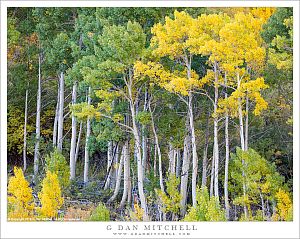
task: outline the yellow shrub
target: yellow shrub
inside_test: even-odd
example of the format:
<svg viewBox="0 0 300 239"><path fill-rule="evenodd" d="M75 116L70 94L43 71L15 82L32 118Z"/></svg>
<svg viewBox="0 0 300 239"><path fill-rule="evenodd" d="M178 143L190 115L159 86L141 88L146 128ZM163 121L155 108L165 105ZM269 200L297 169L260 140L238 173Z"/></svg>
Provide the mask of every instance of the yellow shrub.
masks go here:
<svg viewBox="0 0 300 239"><path fill-rule="evenodd" d="M34 200L32 194L32 190L29 186L29 184L26 180L22 171L20 168L15 167L14 172L15 176L14 176L9 179L8 190L8 205L10 209L8 213L8 218L11 219L15 219L24 220L29 219L33 217L34 204Z"/></svg>
<svg viewBox="0 0 300 239"><path fill-rule="evenodd" d="M293 205L288 193L285 191L281 189L279 189L275 196L277 201L277 206L276 208L279 215L280 219L284 221L288 221L292 220L292 211Z"/></svg>
<svg viewBox="0 0 300 239"><path fill-rule="evenodd" d="M54 173L49 172L51 171L47 171L46 177L44 179L42 183L42 189L38 196L39 196L40 202L41 200L42 207L38 210L41 217L50 219L51 218L56 218L58 213L58 209L60 209L63 204L64 200L62 196L61 195L61 191L57 175Z"/></svg>

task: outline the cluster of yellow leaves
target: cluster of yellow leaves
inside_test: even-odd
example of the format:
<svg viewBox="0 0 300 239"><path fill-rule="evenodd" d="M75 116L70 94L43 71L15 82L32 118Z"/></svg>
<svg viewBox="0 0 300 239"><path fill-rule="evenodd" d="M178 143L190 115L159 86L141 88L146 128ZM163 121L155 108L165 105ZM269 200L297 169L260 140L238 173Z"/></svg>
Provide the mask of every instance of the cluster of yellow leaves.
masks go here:
<svg viewBox="0 0 300 239"><path fill-rule="evenodd" d="M42 189L41 191L38 195L42 205L42 207L38 209L39 212L42 218L56 218L58 214L58 209L60 209L63 204L64 200L61 194L61 191L57 175L54 173L49 172L51 171L47 171L46 176L43 181L42 184Z"/></svg>
<svg viewBox="0 0 300 239"><path fill-rule="evenodd" d="M187 74L186 70L180 71L176 70L173 72L167 70L159 63L152 62L150 61L146 64L142 63L141 61L137 61L134 66L134 77L143 77L147 76L151 79L157 84L161 87L165 88L167 91L180 94L184 96L188 95L189 91L194 88L198 88L203 86L203 81L199 80L199 77L195 71L191 70L191 77L187 79Z"/></svg>
<svg viewBox="0 0 300 239"><path fill-rule="evenodd" d="M275 196L276 197L277 205L276 209L280 220L287 221L291 221L293 218L293 205L289 195L287 192L281 189L279 189Z"/></svg>
<svg viewBox="0 0 300 239"><path fill-rule="evenodd" d="M93 118L93 117L97 118L97 119L101 117L101 113L99 112L97 108L96 109L93 105L89 105L85 102L81 103L79 103L72 106L72 105L69 106L74 115L80 120L84 120L88 118L87 117Z"/></svg>
<svg viewBox="0 0 300 239"><path fill-rule="evenodd" d="M8 188L8 202L10 209L8 213L8 217L10 220L13 219L20 219L24 220L28 219L33 218L34 202L34 200L32 194L32 190L29 186L29 184L26 180L22 171L20 168L15 167L14 170L14 176L9 179Z"/></svg>
<svg viewBox="0 0 300 239"><path fill-rule="evenodd" d="M128 220L133 221L143 221L143 217L144 211L139 205L140 204L136 203L134 205L134 211L131 211L130 209L129 214L130 219L129 217Z"/></svg>
<svg viewBox="0 0 300 239"><path fill-rule="evenodd" d="M253 112L255 116L260 115L263 110L267 109L268 105L268 104L263 98L260 93L261 90L264 89L268 88L268 85L264 83L264 78L260 77L255 80L250 81L242 83L241 83L240 87L235 90L227 99L221 99L219 102L219 106L218 113L221 113L227 110L228 110L229 114L234 117L237 117L238 113L239 102L244 103L246 97L249 97L249 99L254 101L255 102L255 106Z"/></svg>

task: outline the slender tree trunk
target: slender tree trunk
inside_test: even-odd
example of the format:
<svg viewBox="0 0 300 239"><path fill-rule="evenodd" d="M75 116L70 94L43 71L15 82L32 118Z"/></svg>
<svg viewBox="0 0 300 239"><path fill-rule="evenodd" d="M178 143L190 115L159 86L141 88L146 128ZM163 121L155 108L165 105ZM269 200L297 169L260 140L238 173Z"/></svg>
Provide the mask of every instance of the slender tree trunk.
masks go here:
<svg viewBox="0 0 300 239"><path fill-rule="evenodd" d="M157 150L158 161L159 171L160 185L160 189L164 192L163 176L162 171L162 156L160 147L158 138L155 127L154 122L153 113L151 109L151 108L150 104L149 107L151 118L152 129L154 137L155 142L155 146Z"/></svg>
<svg viewBox="0 0 300 239"><path fill-rule="evenodd" d="M143 220L146 221L148 220L147 209L146 200L143 189L144 189L143 182L143 174L142 157L140 139L138 132L138 128L135 121L135 115L136 117L134 105L131 105L132 122L133 126L133 132L135 140L135 144L137 160L138 174L138 189L141 205L141 206L143 210Z"/></svg>
<svg viewBox="0 0 300 239"><path fill-rule="evenodd" d="M72 133L71 137L70 156L70 178L71 180L75 179L75 169L76 169L75 165L76 161L75 160L76 148L77 124L75 115L72 112ZM73 86L72 97L72 103L73 107L76 103L77 91L77 82L74 82Z"/></svg>
<svg viewBox="0 0 300 239"><path fill-rule="evenodd" d="M246 96L246 107L245 122L245 151L249 150L248 149L248 123L249 119L248 121L249 104L249 99L247 94Z"/></svg>
<svg viewBox="0 0 300 239"><path fill-rule="evenodd" d="M53 147L57 147L57 127L58 121L59 107L59 103L60 93L59 84L58 82L57 97L57 102L56 106L55 115L53 129Z"/></svg>
<svg viewBox="0 0 300 239"><path fill-rule="evenodd" d="M215 63L214 67L215 75L214 94L215 97L214 102L214 160L215 166L214 170L215 174L214 185L214 196L218 198L219 196L218 180L219 162L219 153L218 134L218 118L217 114L218 102L218 83L219 85L218 79L218 75L217 64Z"/></svg>
<svg viewBox="0 0 300 239"><path fill-rule="evenodd" d="M153 165L154 177L156 177L156 168L157 154L157 148L155 142L154 145L154 163L153 161L154 164Z"/></svg>
<svg viewBox="0 0 300 239"><path fill-rule="evenodd" d="M195 207L197 205L196 196L197 178L198 168L198 159L196 147L196 139L195 132L193 115L192 100L192 95L193 94L189 93L189 102L188 106L189 110L189 120L191 133L192 151L192 160L193 164L192 173L192 199L193 207Z"/></svg>
<svg viewBox="0 0 300 239"><path fill-rule="evenodd" d="M37 102L36 121L36 138L34 154L34 175L35 179L38 173L39 163L39 158L40 154L39 152L40 134L40 124L41 106L41 90L42 92L41 85L41 61L42 61L41 57L42 57L40 52L39 56L39 60L38 79L38 83Z"/></svg>
<svg viewBox="0 0 300 239"><path fill-rule="evenodd" d="M106 182L104 188L104 190L107 190L109 188L111 180L111 170L110 170L112 162L113 156L113 142L111 141L108 142L107 160L107 172L108 174Z"/></svg>
<svg viewBox="0 0 300 239"><path fill-rule="evenodd" d="M225 116L225 171L224 188L225 204L226 218L228 221L230 216L229 213L229 206L228 189L228 171L230 151L229 140L229 133L228 129L229 123L229 118L227 110L226 109ZM225 101L227 98L227 88L226 86L225 93ZM225 85L227 85L227 81L226 74L225 75Z"/></svg>
<svg viewBox="0 0 300 239"><path fill-rule="evenodd" d="M112 165L113 167L111 169L111 179L110 186L111 184L111 189L114 189L116 184L116 182L118 171L118 166L117 168L119 157L119 143L117 142L115 147L115 151L114 155L115 154L112 161L113 165Z"/></svg>
<svg viewBox="0 0 300 239"><path fill-rule="evenodd" d="M27 166L27 159L26 161L27 155L27 125L28 105L27 107L28 101L28 88L26 89L25 98L25 105L24 122L24 134L23 139L24 137L23 152L23 170L25 173Z"/></svg>
<svg viewBox="0 0 300 239"><path fill-rule="evenodd" d="M182 167L181 180L180 190L181 198L181 203L180 201L181 207L181 216L184 216L186 212L186 208L187 194L188 190L187 188L188 182L188 178L190 162L190 155L191 157L190 150L190 140L191 142L190 136L191 135L187 134L184 140L183 159Z"/></svg>
<svg viewBox="0 0 300 239"><path fill-rule="evenodd" d="M80 143L82 131L82 122L81 120L80 124L78 136L77 141L75 155L75 167L76 169L76 164L78 157L79 153Z"/></svg>
<svg viewBox="0 0 300 239"><path fill-rule="evenodd" d="M88 181L89 162L89 157L88 142L90 135L90 126L91 128L90 121L90 116L88 116L87 121L86 130L86 134L85 151L85 155L84 172L84 183L87 183ZM89 87L88 98L88 105L92 104L91 103L91 87Z"/></svg>
<svg viewBox="0 0 300 239"><path fill-rule="evenodd" d="M121 154L120 158L119 167L118 165L117 175L114 192L112 196L108 201L108 203L109 203L113 202L116 198L119 192L121 181L122 174L124 161L125 155L125 145L123 145Z"/></svg>
<svg viewBox="0 0 300 239"><path fill-rule="evenodd" d="M123 208L126 202L126 199L129 203L128 196L129 192L130 178L130 163L129 146L129 142L127 139L124 144L124 187L122 199L120 204L120 208Z"/></svg>
<svg viewBox="0 0 300 239"><path fill-rule="evenodd" d="M58 123L58 129L57 144L57 148L59 152L62 152L63 134L63 128L64 114L63 116L64 110L64 74L65 73L61 72L60 77L60 85L59 90L60 88L59 106Z"/></svg>
<svg viewBox="0 0 300 239"><path fill-rule="evenodd" d="M263 196L261 192L260 193L261 202L263 217L264 220L265 218L265 205Z"/></svg>
<svg viewBox="0 0 300 239"><path fill-rule="evenodd" d="M210 179L211 177L210 184L210 196L211 198L214 194L214 172L215 168L214 170L215 165L214 160L215 159L214 155L214 151L213 149L213 153L211 165L211 172Z"/></svg>
<svg viewBox="0 0 300 239"><path fill-rule="evenodd" d="M176 156L174 148L172 144L170 142L169 144L169 155L168 153L169 157L169 173L171 174L175 174L175 162L176 162L175 160Z"/></svg>
<svg viewBox="0 0 300 239"><path fill-rule="evenodd" d="M181 154L180 149L175 150L177 151L176 154L177 158L176 156L176 177L179 177L180 176L181 162Z"/></svg>
<svg viewBox="0 0 300 239"><path fill-rule="evenodd" d="M239 118L240 130L240 134L241 148L244 152L245 151L244 130L243 118L242 105L240 97L238 100L238 110ZM246 196L246 189L245 174L243 169L242 173L243 181L243 193L244 199ZM248 212L246 204L244 202L244 213L246 218L248 218ZM241 83L240 80L239 73L237 76L238 88L239 88ZM244 161L242 158L242 163L244 166Z"/></svg>
<svg viewBox="0 0 300 239"><path fill-rule="evenodd" d="M202 173L202 187L203 189L206 185L207 181L207 161L208 149L209 133L209 113L207 116L207 122L205 138L205 144L203 152L203 156Z"/></svg>

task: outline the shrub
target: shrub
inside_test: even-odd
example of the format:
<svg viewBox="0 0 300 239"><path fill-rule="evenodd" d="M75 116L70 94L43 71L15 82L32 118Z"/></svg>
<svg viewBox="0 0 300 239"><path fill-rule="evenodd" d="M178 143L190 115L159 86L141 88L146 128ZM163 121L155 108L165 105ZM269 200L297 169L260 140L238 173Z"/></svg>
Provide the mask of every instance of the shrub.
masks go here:
<svg viewBox="0 0 300 239"><path fill-rule="evenodd" d="M179 178L178 177L177 179L175 174L170 174L166 183L166 193L160 190L157 190L157 193L163 205L162 209L164 213L170 212L174 214L175 214L179 213L180 209L181 194L180 193L178 189L178 186L180 182Z"/></svg>
<svg viewBox="0 0 300 239"><path fill-rule="evenodd" d="M93 221L110 221L110 213L109 211L103 203L100 203L92 213L90 217L90 220Z"/></svg>
<svg viewBox="0 0 300 239"><path fill-rule="evenodd" d="M70 182L70 173L69 166L64 156L56 149L48 155L45 159L46 163L46 170L56 174L58 177L59 183L62 189L63 190L64 190L69 186Z"/></svg>
<svg viewBox="0 0 300 239"><path fill-rule="evenodd" d="M208 189L205 187L201 189L197 188L196 197L197 203L196 207L191 207L188 213L183 220L188 222L191 221L225 221L225 214L224 210L222 210L220 205L218 199L214 197L209 197Z"/></svg>
<svg viewBox="0 0 300 239"><path fill-rule="evenodd" d="M42 182L42 189L40 193L38 195L41 202L42 206L38 211L41 217L46 218L57 218L58 212L58 211L61 207L63 204L64 200L62 196L61 195L61 191L58 178L56 174L49 171L47 171L46 176Z"/></svg>
<svg viewBox="0 0 300 239"><path fill-rule="evenodd" d="M276 210L279 216L280 220L287 221L292 221L293 219L293 207L292 202L288 193L285 191L281 189L279 189L275 196L276 197L277 205Z"/></svg>
<svg viewBox="0 0 300 239"><path fill-rule="evenodd" d="M9 179L8 188L8 215L9 219L17 219L24 220L29 219L33 217L34 204L34 200L32 194L32 190L29 186L29 184L26 180L22 171L20 168L15 167L14 170L14 176Z"/></svg>

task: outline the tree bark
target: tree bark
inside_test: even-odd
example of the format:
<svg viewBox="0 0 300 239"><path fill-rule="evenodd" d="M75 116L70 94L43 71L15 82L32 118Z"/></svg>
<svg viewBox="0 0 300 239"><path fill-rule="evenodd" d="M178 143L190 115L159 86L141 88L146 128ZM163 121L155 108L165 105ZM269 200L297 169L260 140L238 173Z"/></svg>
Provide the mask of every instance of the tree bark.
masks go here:
<svg viewBox="0 0 300 239"><path fill-rule="evenodd" d="M181 207L181 216L184 216L186 212L186 208L187 194L188 190L187 188L188 182L188 178L190 162L190 155L191 157L190 150L190 136L191 135L187 134L184 140L183 159L182 167L181 180L180 190L181 198L181 203L180 201Z"/></svg>
<svg viewBox="0 0 300 239"><path fill-rule="evenodd" d="M58 119L59 109L59 105L60 91L59 84L58 82L57 97L57 102L56 106L55 115L53 129L53 147L57 147L57 129Z"/></svg>
<svg viewBox="0 0 300 239"><path fill-rule="evenodd" d="M80 124L78 136L77 141L75 155L75 166L76 168L76 164L78 157L79 153L80 143L82 131L82 122L81 120Z"/></svg>
<svg viewBox="0 0 300 239"><path fill-rule="evenodd" d="M64 114L63 116L64 110L64 74L65 73L61 72L60 77L60 85L59 90L60 88L59 106L58 123L58 129L57 144L57 148L59 152L62 152L63 134L63 128Z"/></svg>
<svg viewBox="0 0 300 239"><path fill-rule="evenodd" d="M192 95L193 94L189 93L189 106L188 104L189 112L189 120L191 133L192 151L192 159L193 163L192 176L192 199L193 207L196 207L197 203L196 198L197 177L198 169L198 159L196 147L196 139L194 125L193 113L192 102Z"/></svg>
<svg viewBox="0 0 300 239"><path fill-rule="evenodd" d="M213 149L213 153L211 165L211 172L210 179L211 177L210 184L210 196L211 198L214 194L214 169L215 165L214 160L215 156L214 158L214 151Z"/></svg>
<svg viewBox="0 0 300 239"><path fill-rule="evenodd" d="M38 83L37 102L36 121L36 138L34 154L34 175L35 179L38 173L39 163L39 156L40 156L39 152L40 134L40 124L41 106L41 90L42 92L41 85L41 64L42 60L41 57L42 57L40 52L38 59L39 60L38 79Z"/></svg>
<svg viewBox="0 0 300 239"><path fill-rule="evenodd" d="M177 148L176 153L176 157L177 155L176 160L176 177L179 177L180 176L181 162L181 154L180 149Z"/></svg>
<svg viewBox="0 0 300 239"><path fill-rule="evenodd" d="M122 199L120 204L120 208L123 208L127 200L128 203L129 201L129 196L131 189L129 192L130 180L130 163L129 146L129 142L127 139L124 144L124 187Z"/></svg>
<svg viewBox="0 0 300 239"><path fill-rule="evenodd" d="M163 191L161 192L165 192L163 181L162 162L162 156L161 151L157 134L156 129L154 123L153 113L151 109L151 107L149 104L149 109L151 117L151 121L152 129L154 137L155 142L155 146L157 150L159 172L160 184L160 189Z"/></svg>
<svg viewBox="0 0 300 239"><path fill-rule="evenodd" d="M241 148L244 152L245 150L244 129L243 118L242 105L240 97L238 100L238 112L239 118L240 130L240 134ZM245 175L244 170L242 171L243 183L243 193L244 199L246 196L246 192ZM248 218L248 212L246 204L244 204L244 213L246 218ZM239 88L241 83L240 80L239 74L237 74L237 76L238 88ZM244 166L244 161L242 158L242 163Z"/></svg>
<svg viewBox="0 0 300 239"><path fill-rule="evenodd" d="M205 138L205 144L203 152L203 156L202 171L202 182L201 184L203 189L206 185L207 181L207 161L208 149L209 133L209 113L207 116L207 124Z"/></svg>
<svg viewBox="0 0 300 239"><path fill-rule="evenodd" d="M175 150L172 144L170 142L169 144L169 155L168 153L169 159L169 173L171 174L175 174L175 166L176 160L175 162L176 154Z"/></svg>
<svg viewBox="0 0 300 239"><path fill-rule="evenodd" d="M118 165L117 176L115 184L115 187L114 192L112 196L108 201L108 203L109 203L113 202L116 198L119 192L121 181L122 174L124 161L125 154L124 150L125 152L125 145L123 145L121 154L120 159L120 161Z"/></svg>
<svg viewBox="0 0 300 239"><path fill-rule="evenodd" d="M75 179L76 159L75 161L76 148L76 144L77 128L77 124L75 115L72 112L72 133L71 137L70 156L70 178L71 180ZM77 91L77 82L74 82L73 86L72 95L72 105L73 107L76 103Z"/></svg>
<svg viewBox="0 0 300 239"><path fill-rule="evenodd" d="M113 161L112 163L113 155L113 142L111 141L108 142L107 160L107 174L108 174L104 188L104 190L107 190L109 188L111 180L111 172L110 168L111 168Z"/></svg>
<svg viewBox="0 0 300 239"><path fill-rule="evenodd" d="M248 149L248 124L249 118L248 120L249 104L249 98L247 94L246 96L246 103L245 107L246 105L245 120L245 151L249 150Z"/></svg>
<svg viewBox="0 0 300 239"><path fill-rule="evenodd" d="M214 100L214 161L215 165L214 172L214 196L218 198L219 196L218 180L219 162L219 153L218 134L218 118L217 114L218 102L218 83L219 85L218 78L218 74L217 65L215 62L214 67L215 75L214 94L215 99Z"/></svg>
<svg viewBox="0 0 300 239"><path fill-rule="evenodd" d="M24 133L23 137L24 141L23 146L23 172L25 172L27 167L27 136L27 125L28 109L28 87L26 90L25 97L25 101L24 124Z"/></svg>
<svg viewBox="0 0 300 239"><path fill-rule="evenodd" d="M228 132L229 120L228 112L226 109L225 116L225 171L224 188L225 204L226 218L228 221L230 217L229 212L230 207L229 206L228 187L228 170L230 153L229 138L229 130ZM227 92L227 87L226 87L225 92L225 101L228 97ZM225 75L225 87L226 85L227 86L227 82L226 73Z"/></svg>
<svg viewBox="0 0 300 239"><path fill-rule="evenodd" d="M88 181L89 162L89 157L88 142L90 135L90 117L89 115L87 119L86 130L86 134L85 151L85 155L84 172L84 183L87 183ZM88 98L88 105L92 104L91 103L91 87L89 87Z"/></svg>

